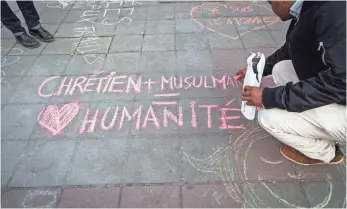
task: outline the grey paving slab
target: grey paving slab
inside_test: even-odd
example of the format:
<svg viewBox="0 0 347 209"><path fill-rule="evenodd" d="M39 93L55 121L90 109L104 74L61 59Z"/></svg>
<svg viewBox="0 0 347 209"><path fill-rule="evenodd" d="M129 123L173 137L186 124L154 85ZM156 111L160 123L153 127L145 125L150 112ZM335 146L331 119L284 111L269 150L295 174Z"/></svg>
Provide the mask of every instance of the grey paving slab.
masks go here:
<svg viewBox="0 0 347 209"><path fill-rule="evenodd" d="M71 165L71 170L67 180L67 185L77 185L100 184L121 183L122 177L123 172L125 164L126 148L126 139L118 138L120 139L104 140L84 140L80 142L76 151L76 154Z"/></svg>
<svg viewBox="0 0 347 209"><path fill-rule="evenodd" d="M178 208L180 205L180 201L179 192L180 188L177 186L132 186L123 188L122 192L121 201L120 207L135 208ZM137 196L139 198L133 198Z"/></svg>
<svg viewBox="0 0 347 209"><path fill-rule="evenodd" d="M59 24L43 24L45 23L41 24L41 26L53 35L55 35L59 27Z"/></svg>
<svg viewBox="0 0 347 209"><path fill-rule="evenodd" d="M143 38L143 36L141 35L115 35L111 43L110 50L109 48L109 53L122 52L131 52L140 51L141 49Z"/></svg>
<svg viewBox="0 0 347 209"><path fill-rule="evenodd" d="M224 71L240 69L241 69L247 66L246 60L250 53L248 53L243 49L226 49L228 50L213 49L211 52L212 56L213 68L216 70L220 70Z"/></svg>
<svg viewBox="0 0 347 209"><path fill-rule="evenodd" d="M61 75L65 70L67 65L69 64L71 57L70 55L40 55L35 61L32 66L25 75L32 75L36 76L45 75Z"/></svg>
<svg viewBox="0 0 347 209"><path fill-rule="evenodd" d="M132 22L129 20L143 20L147 19L148 11L148 7L129 7L128 9L124 10L121 11L119 15L119 21L123 22ZM132 9L133 8L135 9Z"/></svg>
<svg viewBox="0 0 347 209"><path fill-rule="evenodd" d="M208 34L207 35L211 49L238 49L243 48L243 44L242 43L239 39L235 39L228 37L224 37L218 34L212 33Z"/></svg>
<svg viewBox="0 0 347 209"><path fill-rule="evenodd" d="M288 29L291 22L290 20L286 21L282 21L279 19L277 20L279 21L273 24L267 24L267 28L271 31L278 31L287 32Z"/></svg>
<svg viewBox="0 0 347 209"><path fill-rule="evenodd" d="M36 189L25 189L17 190L15 189L4 192L2 196L2 207L9 208L52 208L57 206L59 198L60 198L61 190L59 189L54 189L38 188Z"/></svg>
<svg viewBox="0 0 347 209"><path fill-rule="evenodd" d="M44 10L40 15L40 21L43 23L58 23L58 24L62 22L67 15L68 13L68 11L52 10Z"/></svg>
<svg viewBox="0 0 347 209"><path fill-rule="evenodd" d="M175 71L176 59L176 55L174 51L162 51L158 52L142 52L141 57L140 69L139 72L171 72Z"/></svg>
<svg viewBox="0 0 347 209"><path fill-rule="evenodd" d="M190 12L193 11L192 14L193 17L198 17L196 18L202 17L202 11L199 3L181 3L177 2L175 5L175 18L178 19L187 19L191 17Z"/></svg>
<svg viewBox="0 0 347 209"><path fill-rule="evenodd" d="M255 32L244 34L246 35L241 36L241 40L245 48L270 47L276 47L277 45L275 41L269 32L270 31L253 31Z"/></svg>
<svg viewBox="0 0 347 209"><path fill-rule="evenodd" d="M44 2L35 2L35 6L36 8L40 8L42 10L69 10L71 9L73 5L73 1L71 2L67 2L67 4L68 5L64 6L58 1L48 1Z"/></svg>
<svg viewBox="0 0 347 209"><path fill-rule="evenodd" d="M13 94L9 99L8 102L11 103L32 103L45 102L49 101L49 100L52 95L57 84L58 84L56 80L53 80L44 85L43 84L41 89L40 85L45 79L41 77L26 77L21 80L21 82L17 87Z"/></svg>
<svg viewBox="0 0 347 209"><path fill-rule="evenodd" d="M251 17L247 16L247 17L238 18L234 18L233 21L235 22L233 22L237 29L239 34L249 33L249 31L260 31L267 30L269 29L265 26L269 23L267 21L265 24L262 18L263 17L257 16Z"/></svg>
<svg viewBox="0 0 347 209"><path fill-rule="evenodd" d="M191 19L176 19L176 33L199 33L203 32L205 28L204 23L205 19L196 18L196 22L197 21L201 23L201 25L197 23Z"/></svg>
<svg viewBox="0 0 347 209"><path fill-rule="evenodd" d="M220 184L221 185L196 185L186 186L182 187L182 204L184 208L240 208L241 204L236 202L232 198L228 193L225 186Z"/></svg>
<svg viewBox="0 0 347 209"><path fill-rule="evenodd" d="M130 144L128 149L127 164L126 169L124 175L124 181L127 183L153 183L176 182L180 182L181 172L181 157L182 155L179 140L179 138L155 138L157 139L149 138L134 138L130 140Z"/></svg>
<svg viewBox="0 0 347 209"><path fill-rule="evenodd" d="M40 46L38 48L30 49L27 48L18 43L16 44L8 54L8 55L12 55L15 56L20 54L21 56L24 55L37 55L41 54L42 50L46 47L47 43L43 42L40 42Z"/></svg>
<svg viewBox="0 0 347 209"><path fill-rule="evenodd" d="M5 27L7 26L1 28L1 39L13 39L14 37L10 30L9 30Z"/></svg>
<svg viewBox="0 0 347 209"><path fill-rule="evenodd" d="M196 71L197 70L211 70L212 68L212 64L210 52L206 50L201 50L203 51L177 51L177 58L176 69L185 71L188 70Z"/></svg>
<svg viewBox="0 0 347 209"><path fill-rule="evenodd" d="M15 141L3 141L1 144L1 185L4 186L7 184L15 168L15 167L21 158L21 157L24 152L27 142Z"/></svg>
<svg viewBox="0 0 347 209"><path fill-rule="evenodd" d="M200 182L229 181L234 181L238 179L237 172L237 167L234 160L223 148L227 147L229 143L229 136L183 136L182 139L183 158L182 165L182 181L187 182L191 184ZM224 166L227 166L228 172L226 173L221 173L221 169L224 169ZM222 178L222 174L226 174L223 176L228 176L227 180Z"/></svg>
<svg viewBox="0 0 347 209"><path fill-rule="evenodd" d="M107 97L102 95L101 95L95 99L104 103L91 103L89 110L90 111L85 114L89 114L86 119L93 119L93 116L97 118L94 126L93 123L87 123L85 126L81 124L80 130L84 130L81 134L81 139L88 138L97 139L101 140L108 139L129 138L130 134L130 130L132 127L134 118L131 118L133 102L131 101L126 101L118 100L114 99L113 102L108 102L112 99L109 98L102 101L102 97L105 98ZM108 95L112 98L117 97L117 95Z"/></svg>
<svg viewBox="0 0 347 209"><path fill-rule="evenodd" d="M1 42L1 57L3 57L9 53L7 52L10 52L12 48L16 43L16 40L14 39L3 39L2 37Z"/></svg>
<svg viewBox="0 0 347 209"><path fill-rule="evenodd" d="M3 72L5 72L5 76L21 76L25 74L32 65L36 58L36 56L7 56L2 58L2 63L1 67Z"/></svg>
<svg viewBox="0 0 347 209"><path fill-rule="evenodd" d="M83 132L80 132L84 119L88 120L93 113L89 113L87 116L87 109L89 108L89 104L83 103L82 101L76 102L76 97L74 102L69 102L69 97L66 102L64 99L65 104L49 104L41 108L42 114L36 117L37 119L37 125L34 132L31 136L31 140L46 141L65 141L66 139L73 140L77 138L90 138L89 135ZM69 114L63 114L70 110ZM59 116L62 118L57 118ZM88 123L85 125L89 125Z"/></svg>
<svg viewBox="0 0 347 209"><path fill-rule="evenodd" d="M168 137L170 135L174 136L178 135L178 125L180 118L176 104L170 104L166 106L160 103L162 101L135 101L133 107L133 114L137 113L138 115L141 114L140 119L136 119L136 126L131 131L131 135L137 137L157 137L161 138L164 136ZM175 117L177 117L177 122L175 121Z"/></svg>
<svg viewBox="0 0 347 209"><path fill-rule="evenodd" d="M77 54L86 54L103 53L107 53L109 49L112 38L113 37L102 37L92 38L84 37L86 38L82 38L76 50Z"/></svg>
<svg viewBox="0 0 347 209"><path fill-rule="evenodd" d="M7 78L3 78L5 79L1 81L1 103L4 104L5 104L12 95L19 83L21 79L21 77L9 77Z"/></svg>
<svg viewBox="0 0 347 209"><path fill-rule="evenodd" d="M94 10L98 8L97 6L100 4L100 1L96 1L92 0L93 1L76 1L74 2L72 7L71 10Z"/></svg>
<svg viewBox="0 0 347 209"><path fill-rule="evenodd" d="M80 41L80 38L56 38L54 42L48 43L46 47L43 51L42 54L66 54L70 55L74 53Z"/></svg>
<svg viewBox="0 0 347 209"><path fill-rule="evenodd" d="M141 56L139 52L133 52L131 53L123 53L109 54L107 55L103 69L107 72L120 72L128 74L133 73L131 74L138 72L139 68L140 60Z"/></svg>
<svg viewBox="0 0 347 209"><path fill-rule="evenodd" d="M79 23L73 22L75 23L61 23L55 35L56 38L67 38L80 37L84 35L90 35L94 33L95 30L96 29L91 26L84 26Z"/></svg>
<svg viewBox="0 0 347 209"><path fill-rule="evenodd" d="M110 9L114 9L121 8L126 5L123 3L126 3L122 0L111 1L107 0L108 1L100 1L99 6L103 7L101 8ZM132 4L128 5L130 7L131 5ZM129 3L131 3L130 1Z"/></svg>
<svg viewBox="0 0 347 209"><path fill-rule="evenodd" d="M295 182L281 183L269 183L263 182L265 183L243 183L243 192L245 200L243 207L249 208L260 207L282 208L286 207L293 208L304 207L308 207L308 204L303 193L302 189L299 184Z"/></svg>
<svg viewBox="0 0 347 209"><path fill-rule="evenodd" d="M83 55L77 55L73 56L71 60L66 69L65 74L70 75L75 75L82 74L80 75L91 74L95 74L96 72L100 72L101 67L102 68L106 55L104 54L91 54L91 56L94 61L95 62L91 62L88 60L88 56L86 59Z"/></svg>
<svg viewBox="0 0 347 209"><path fill-rule="evenodd" d="M162 5L154 6L149 7L148 15L148 19L174 19L174 4L170 4L166 5Z"/></svg>
<svg viewBox="0 0 347 209"><path fill-rule="evenodd" d="M338 208L345 208L346 206L346 186L344 183L328 180L330 181L318 182L305 182L303 185L303 189L308 200L310 207L314 208L315 207Z"/></svg>
<svg viewBox="0 0 347 209"><path fill-rule="evenodd" d="M31 142L23 157L23 159L19 165L12 179L9 184L9 186L14 187L26 187L49 186L60 186L65 184L65 179L70 165L71 159L75 146L76 142L71 140L67 141L49 141Z"/></svg>
<svg viewBox="0 0 347 209"><path fill-rule="evenodd" d="M39 112L42 109L43 105L13 105L9 106L5 106L2 110L2 120L7 122L1 124L3 140L28 140L33 131L36 125L36 117Z"/></svg>
<svg viewBox="0 0 347 209"><path fill-rule="evenodd" d="M272 35L276 42L279 47L283 46L286 41L286 33L282 31L271 31L270 29L270 34Z"/></svg>
<svg viewBox="0 0 347 209"><path fill-rule="evenodd" d="M203 19L199 19L195 20L197 21L201 24L205 23L202 21L205 21L207 34L208 33L214 33L218 34L223 37L232 37L233 39L237 38L238 34L237 28L236 27L233 23L231 18L222 17L220 18Z"/></svg>
<svg viewBox="0 0 347 209"><path fill-rule="evenodd" d="M114 208L118 207L119 196L120 192L120 187L104 188L90 187L92 188L68 188L64 189L62 193L60 202L59 203L58 208Z"/></svg>
<svg viewBox="0 0 347 209"><path fill-rule="evenodd" d="M170 34L175 33L175 20L148 20L146 24L146 29L145 33L148 34L163 34L168 33Z"/></svg>
<svg viewBox="0 0 347 209"><path fill-rule="evenodd" d="M173 34L163 34L159 35L145 35L144 38L143 44L142 51L155 51L174 50L175 48L175 38Z"/></svg>
<svg viewBox="0 0 347 209"><path fill-rule="evenodd" d="M331 179L335 181L343 181L343 179L346 179L341 173L338 166L302 166L295 164L293 164L293 166L297 175L293 177L301 180L322 181L323 181L327 179Z"/></svg>
<svg viewBox="0 0 347 209"><path fill-rule="evenodd" d="M207 37L203 34L197 34L191 33L193 34L178 34L175 36L176 40L176 50L193 50L191 51L200 50L204 50L209 49L209 45Z"/></svg>
<svg viewBox="0 0 347 209"><path fill-rule="evenodd" d="M89 23L93 24L97 22L101 22L103 13L101 10L72 10L70 11L69 11L66 17L63 21L65 23Z"/></svg>
<svg viewBox="0 0 347 209"><path fill-rule="evenodd" d="M129 34L133 35L137 34L141 35L145 33L146 20L131 20L133 21L129 24L125 21L120 22L117 26L115 32L113 33L117 35L120 34Z"/></svg>

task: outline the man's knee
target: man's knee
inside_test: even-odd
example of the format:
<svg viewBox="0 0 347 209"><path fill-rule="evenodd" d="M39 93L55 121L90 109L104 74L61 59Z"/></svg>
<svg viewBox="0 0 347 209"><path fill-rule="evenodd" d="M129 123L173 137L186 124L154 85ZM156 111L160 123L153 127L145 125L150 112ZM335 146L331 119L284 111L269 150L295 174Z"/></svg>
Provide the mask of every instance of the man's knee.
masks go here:
<svg viewBox="0 0 347 209"><path fill-rule="evenodd" d="M265 129L267 130L272 129L274 128L272 124L276 122L274 121L276 117L273 109L262 109L258 111L258 121L261 126Z"/></svg>

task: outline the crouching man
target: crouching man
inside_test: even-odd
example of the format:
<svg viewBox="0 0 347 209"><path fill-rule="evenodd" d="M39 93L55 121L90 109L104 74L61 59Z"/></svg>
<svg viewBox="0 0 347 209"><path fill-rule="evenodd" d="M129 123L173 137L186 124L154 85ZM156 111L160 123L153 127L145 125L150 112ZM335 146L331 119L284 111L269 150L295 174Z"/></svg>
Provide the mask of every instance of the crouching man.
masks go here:
<svg viewBox="0 0 347 209"><path fill-rule="evenodd" d="M336 142L345 142L346 138L346 10L346 1L271 1L272 10L283 21L292 20L287 32L285 44L273 54L267 58L264 71L264 76L271 74L277 87L273 88L259 88L246 86L242 93L242 100L251 105L262 107L258 114L258 120L261 126L277 139L284 143L280 149L281 154L289 160L302 165L331 164L339 164L344 160L344 156ZM240 79L244 78L246 68L236 74Z"/></svg>

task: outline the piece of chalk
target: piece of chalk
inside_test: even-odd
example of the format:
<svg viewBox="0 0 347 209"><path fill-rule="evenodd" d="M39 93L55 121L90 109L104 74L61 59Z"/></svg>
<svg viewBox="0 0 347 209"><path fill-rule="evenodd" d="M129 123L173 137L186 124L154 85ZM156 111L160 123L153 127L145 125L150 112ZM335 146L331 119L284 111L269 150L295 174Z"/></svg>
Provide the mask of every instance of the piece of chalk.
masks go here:
<svg viewBox="0 0 347 209"><path fill-rule="evenodd" d="M237 80L242 76L240 75L237 76L236 77L235 75L234 80Z"/></svg>

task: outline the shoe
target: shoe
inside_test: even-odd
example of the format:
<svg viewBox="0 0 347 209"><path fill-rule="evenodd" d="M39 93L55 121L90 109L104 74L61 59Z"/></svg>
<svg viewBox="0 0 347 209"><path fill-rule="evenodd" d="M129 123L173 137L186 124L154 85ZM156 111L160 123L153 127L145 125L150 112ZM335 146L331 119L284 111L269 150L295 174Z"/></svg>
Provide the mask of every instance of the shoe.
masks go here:
<svg viewBox="0 0 347 209"><path fill-rule="evenodd" d="M335 156L330 162L326 163L320 160L310 158L303 154L297 150L289 146L284 144L285 145L282 145L280 149L280 153L287 159L295 163L302 165L334 165L339 164L344 161L344 156L338 145L335 145Z"/></svg>
<svg viewBox="0 0 347 209"><path fill-rule="evenodd" d="M39 39L45 42L50 42L54 40L54 38L52 34L51 34L42 27L41 27L38 29L33 30L29 29L29 33Z"/></svg>
<svg viewBox="0 0 347 209"><path fill-rule="evenodd" d="M18 43L19 43L25 47L28 48L36 48L40 46L40 43L30 36L25 32L24 33L18 36L15 36L16 39Z"/></svg>

